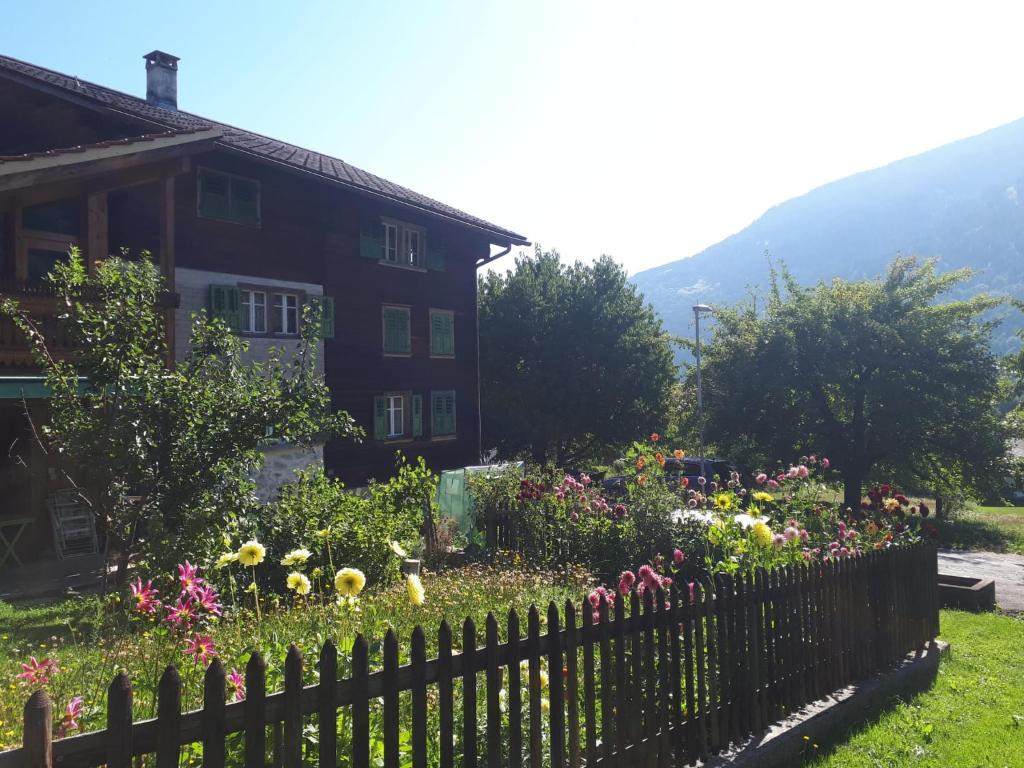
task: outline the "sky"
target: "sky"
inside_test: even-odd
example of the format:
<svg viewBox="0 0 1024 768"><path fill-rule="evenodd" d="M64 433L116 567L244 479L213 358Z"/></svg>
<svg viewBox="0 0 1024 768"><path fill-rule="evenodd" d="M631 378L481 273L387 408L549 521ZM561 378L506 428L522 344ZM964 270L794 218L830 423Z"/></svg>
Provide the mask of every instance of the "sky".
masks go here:
<svg viewBox="0 0 1024 768"><path fill-rule="evenodd" d="M493 0L416 2L326 0L129 2L39 0L7 6L0 24L0 53L144 97L144 54L156 48L179 56L178 107L335 156L505 227L573 261L611 254L631 273L689 256L745 227L772 206L840 177L900 159L1024 116L1021 33L1024 3L896 1L758 2Z"/></svg>

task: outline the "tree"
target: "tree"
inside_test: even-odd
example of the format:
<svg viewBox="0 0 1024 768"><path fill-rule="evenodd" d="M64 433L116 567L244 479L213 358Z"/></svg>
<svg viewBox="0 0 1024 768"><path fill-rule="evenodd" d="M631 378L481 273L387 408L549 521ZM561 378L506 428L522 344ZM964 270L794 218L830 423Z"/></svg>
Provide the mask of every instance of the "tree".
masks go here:
<svg viewBox="0 0 1024 768"><path fill-rule="evenodd" d="M814 451L827 454L843 476L845 505L858 509L863 482L875 472L911 486L932 487L957 480L977 488L991 487L1002 480L1009 430L998 409L1000 367L988 344L995 323L980 318L1001 302L983 294L964 301L941 301L944 294L970 277L968 269L938 275L934 263L900 257L891 264L884 278L801 287L785 271L773 273L767 309L759 316L751 302L717 312L718 326L703 358L708 438L749 467L766 466L768 461Z"/></svg>
<svg viewBox="0 0 1024 768"><path fill-rule="evenodd" d="M358 437L358 430L346 412L330 413L330 394L316 368L317 310L307 306L298 347L292 356L276 349L263 362L244 362L245 342L203 311L193 317L190 351L171 366L161 302L166 292L160 273L146 254L139 262L112 257L87 272L76 250L67 264L57 266L49 279L65 308L58 320L78 351L64 361L52 356L36 320L9 299L0 307L28 337L51 392L48 423L41 426L41 441L67 459L68 476L92 509L118 558L118 576L123 580L129 560L142 552L157 563L198 555L219 544L213 532L224 529L225 521L254 508L251 478L260 466L267 435L304 444L328 435Z"/></svg>
<svg viewBox="0 0 1024 768"><path fill-rule="evenodd" d="M592 264L563 265L557 252L543 252L538 248L534 256L517 257L514 271L486 274L479 279L479 309L482 395L486 445L496 445L507 454L529 454L538 462L553 460L559 464L593 458L661 427L672 385L677 381L670 343L656 315L627 280L624 270L609 257L603 256Z"/></svg>

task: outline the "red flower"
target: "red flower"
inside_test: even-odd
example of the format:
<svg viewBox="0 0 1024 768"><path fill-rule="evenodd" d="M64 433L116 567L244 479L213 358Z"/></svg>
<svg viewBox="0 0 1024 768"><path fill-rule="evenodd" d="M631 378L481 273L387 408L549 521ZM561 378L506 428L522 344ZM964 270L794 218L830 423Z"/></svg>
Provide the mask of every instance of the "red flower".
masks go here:
<svg viewBox="0 0 1024 768"><path fill-rule="evenodd" d="M660 439L660 435L656 432L655 432L650 435L650 440L653 442L658 442Z"/></svg>

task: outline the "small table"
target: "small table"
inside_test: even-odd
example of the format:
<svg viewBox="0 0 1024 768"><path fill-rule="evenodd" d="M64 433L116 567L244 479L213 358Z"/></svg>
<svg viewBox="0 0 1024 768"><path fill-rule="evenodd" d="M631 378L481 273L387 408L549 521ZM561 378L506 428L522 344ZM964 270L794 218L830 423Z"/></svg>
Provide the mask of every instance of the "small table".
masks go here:
<svg viewBox="0 0 1024 768"><path fill-rule="evenodd" d="M8 559L12 559L16 565L21 566L22 562L16 553L15 548L20 538L28 526L36 521L34 516L26 517L0 517L0 567L4 566ZM5 533L9 529L13 529L13 534Z"/></svg>

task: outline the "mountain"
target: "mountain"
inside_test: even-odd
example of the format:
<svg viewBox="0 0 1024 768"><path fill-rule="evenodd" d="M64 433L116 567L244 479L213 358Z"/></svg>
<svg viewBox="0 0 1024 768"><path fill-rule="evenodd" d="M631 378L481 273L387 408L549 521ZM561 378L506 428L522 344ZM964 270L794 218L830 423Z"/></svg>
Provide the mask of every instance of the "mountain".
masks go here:
<svg viewBox="0 0 1024 768"><path fill-rule="evenodd" d="M783 262L801 283L808 284L833 278L860 279L882 275L889 261L898 254L938 258L940 270L972 267L977 274L956 292L963 297L983 290L1024 299L1024 118L978 135L824 185L771 209L745 229L695 255L635 274L632 279L659 313L672 334L693 336L693 304L730 304L749 296L752 290L764 295L770 261ZM1024 323L1021 314L1010 311L994 336L994 349L1001 353L1017 348L1016 332Z"/></svg>

